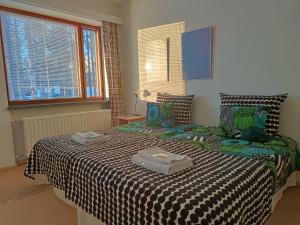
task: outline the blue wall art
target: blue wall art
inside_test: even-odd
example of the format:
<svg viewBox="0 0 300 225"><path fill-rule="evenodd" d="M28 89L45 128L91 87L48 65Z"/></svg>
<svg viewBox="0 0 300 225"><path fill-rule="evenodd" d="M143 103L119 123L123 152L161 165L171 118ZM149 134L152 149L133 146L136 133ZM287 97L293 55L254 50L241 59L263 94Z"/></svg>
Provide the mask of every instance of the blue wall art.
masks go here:
<svg viewBox="0 0 300 225"><path fill-rule="evenodd" d="M184 76L185 80L198 79L212 79L212 38L213 28L211 27L201 29L184 33L183 32L182 39L182 44L183 64L183 68Z"/></svg>

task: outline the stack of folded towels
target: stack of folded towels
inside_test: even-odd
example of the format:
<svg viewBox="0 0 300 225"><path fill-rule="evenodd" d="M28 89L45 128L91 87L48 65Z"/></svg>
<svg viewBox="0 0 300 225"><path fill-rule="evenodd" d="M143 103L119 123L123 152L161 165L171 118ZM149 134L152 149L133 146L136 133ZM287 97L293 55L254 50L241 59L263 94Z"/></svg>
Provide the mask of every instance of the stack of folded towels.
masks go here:
<svg viewBox="0 0 300 225"><path fill-rule="evenodd" d="M153 147L140 151L132 157L132 163L145 168L149 170L167 175L170 175L180 171L184 170L193 166L193 162L192 159L184 155L180 155L168 152L164 150L159 147Z"/></svg>
<svg viewBox="0 0 300 225"><path fill-rule="evenodd" d="M78 132L72 135L71 138L74 142L84 145L88 145L97 143L102 142L109 139L109 136L104 134L101 134L91 131L87 132Z"/></svg>

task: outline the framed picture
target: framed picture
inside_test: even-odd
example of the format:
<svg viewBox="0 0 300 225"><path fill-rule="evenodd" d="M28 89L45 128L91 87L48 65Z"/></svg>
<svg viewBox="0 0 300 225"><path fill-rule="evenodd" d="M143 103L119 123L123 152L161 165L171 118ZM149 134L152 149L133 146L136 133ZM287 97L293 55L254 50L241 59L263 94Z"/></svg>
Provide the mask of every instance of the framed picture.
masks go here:
<svg viewBox="0 0 300 225"><path fill-rule="evenodd" d="M201 29L184 33L183 32L182 39L182 43L183 65L183 71L185 80L198 79L212 79L212 34L213 28L211 27Z"/></svg>

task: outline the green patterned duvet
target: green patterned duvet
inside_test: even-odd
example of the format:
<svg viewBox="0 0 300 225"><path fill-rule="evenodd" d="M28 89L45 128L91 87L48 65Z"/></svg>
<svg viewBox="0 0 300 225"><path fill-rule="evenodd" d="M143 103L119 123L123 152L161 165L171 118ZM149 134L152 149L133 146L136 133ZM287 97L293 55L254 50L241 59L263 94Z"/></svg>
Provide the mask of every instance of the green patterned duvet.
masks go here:
<svg viewBox="0 0 300 225"><path fill-rule="evenodd" d="M143 135L152 135L164 140L173 141L180 141L188 144L200 146L198 148L214 151L219 151L228 154L261 160L265 162L274 174L274 191L278 190L283 185L284 185L289 175L296 170L300 170L300 153L297 149L297 143L290 138L282 136L277 136L268 140L269 141L263 143L257 142L250 142L238 139L228 139L224 137L221 129L217 127L206 127L195 125L179 126L172 128L164 128L150 127L141 121L137 123L133 123L117 127L115 129L120 131L136 133Z"/></svg>
<svg viewBox="0 0 300 225"><path fill-rule="evenodd" d="M172 128L165 128L157 127L147 126L145 122L134 122L136 123L132 123L120 126L114 128L115 130L143 135L148 135L155 136L163 140L166 140L178 134L181 134L194 129L198 127L198 125L182 125L176 126Z"/></svg>

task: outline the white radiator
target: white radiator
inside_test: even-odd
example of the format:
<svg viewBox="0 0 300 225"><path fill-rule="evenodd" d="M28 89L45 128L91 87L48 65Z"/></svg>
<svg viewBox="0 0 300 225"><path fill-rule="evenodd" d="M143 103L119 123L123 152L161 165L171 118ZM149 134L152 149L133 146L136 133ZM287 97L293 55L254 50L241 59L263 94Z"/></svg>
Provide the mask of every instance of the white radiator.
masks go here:
<svg viewBox="0 0 300 225"><path fill-rule="evenodd" d="M69 134L79 131L84 131L95 130L105 128L111 128L111 110L99 110L95 111L91 111L72 113L68 113L51 115L34 117L28 117L22 118L23 127L25 143L26 151L26 156L28 157L35 143L42 138L47 137L60 135Z"/></svg>

